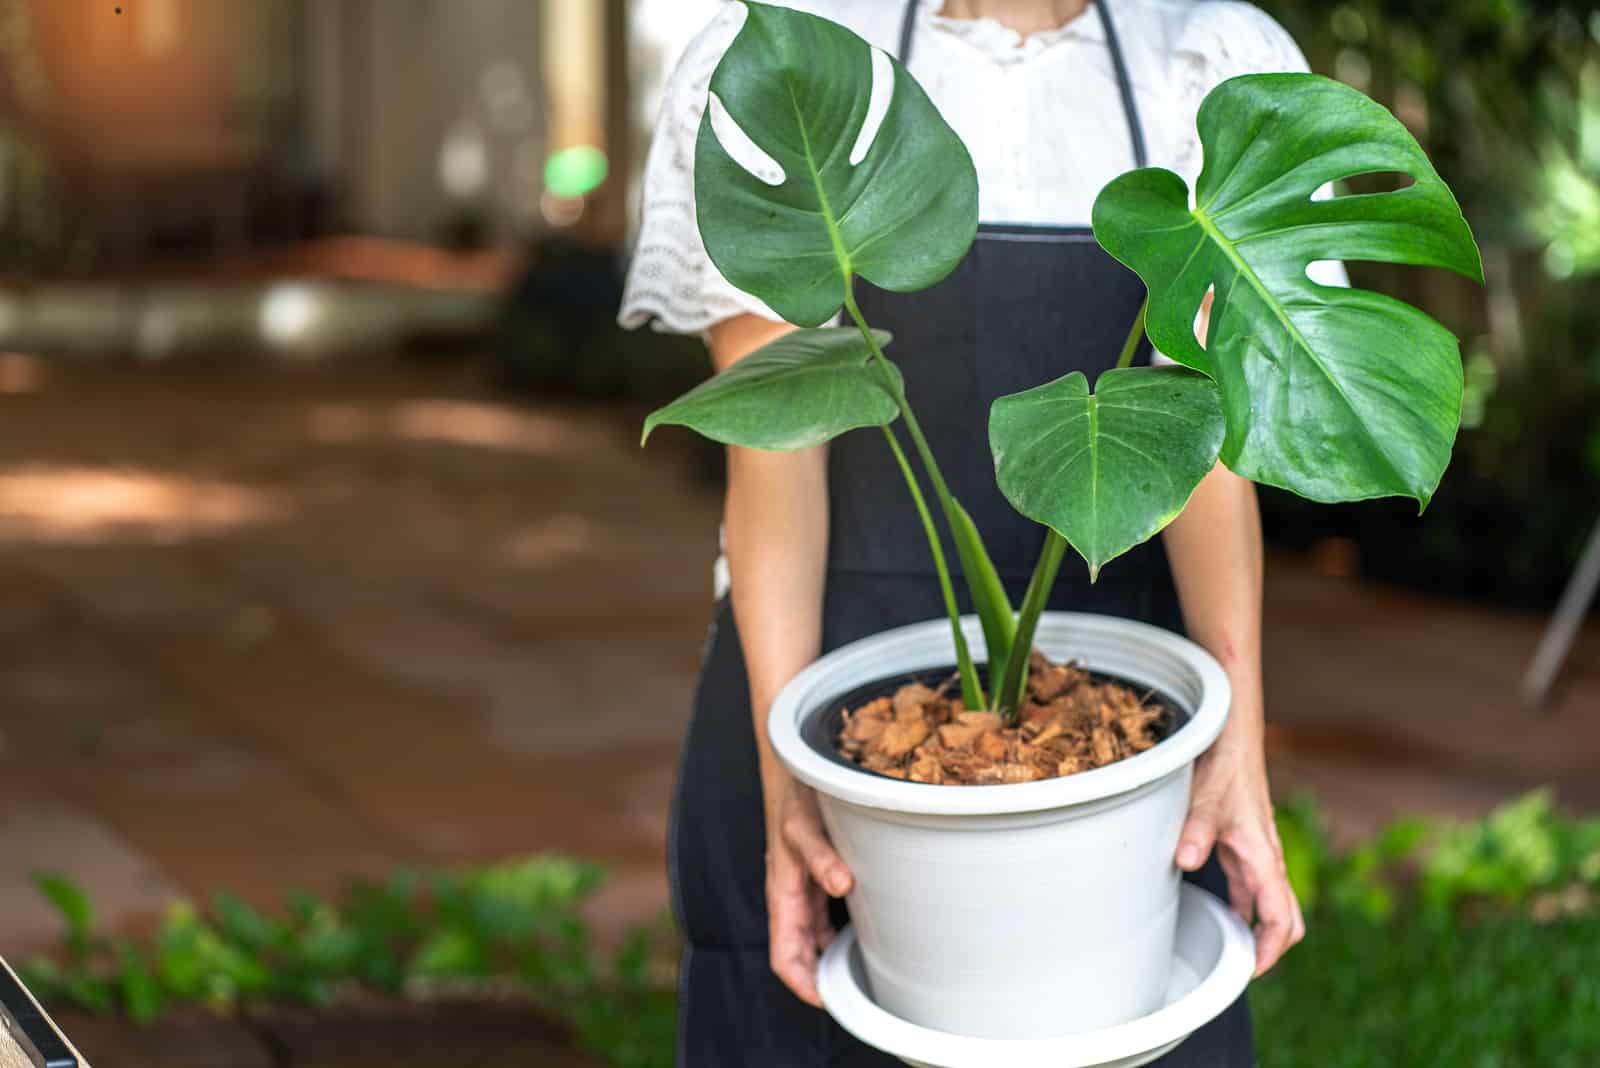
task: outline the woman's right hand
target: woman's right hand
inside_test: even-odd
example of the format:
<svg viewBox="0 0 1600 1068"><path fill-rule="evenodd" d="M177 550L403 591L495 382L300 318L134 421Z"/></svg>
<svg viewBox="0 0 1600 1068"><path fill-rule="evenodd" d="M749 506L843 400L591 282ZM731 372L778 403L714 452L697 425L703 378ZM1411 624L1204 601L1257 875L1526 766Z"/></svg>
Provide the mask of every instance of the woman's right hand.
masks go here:
<svg viewBox="0 0 1600 1068"><path fill-rule="evenodd" d="M828 898L842 898L850 891L854 878L829 841L820 814L814 791L784 775L784 783L777 785L779 795L768 807L768 842L766 892L769 922L770 965L773 971L796 996L814 1007L822 1007L815 980L820 953L830 944L835 934L828 913Z"/></svg>

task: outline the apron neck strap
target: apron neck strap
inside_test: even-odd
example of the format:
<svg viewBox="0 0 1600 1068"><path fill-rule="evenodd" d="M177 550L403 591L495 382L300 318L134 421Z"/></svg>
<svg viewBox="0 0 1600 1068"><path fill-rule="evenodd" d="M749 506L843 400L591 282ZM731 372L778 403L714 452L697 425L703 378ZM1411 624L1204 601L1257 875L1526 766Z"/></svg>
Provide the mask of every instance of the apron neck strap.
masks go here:
<svg viewBox="0 0 1600 1068"><path fill-rule="evenodd" d="M1127 123L1136 166L1141 168L1148 165L1148 153L1142 125L1127 66L1112 16L1108 9L1112 0L1092 0L1103 27ZM922 0L907 0L902 21L898 50L898 58L902 65L909 66L913 51L917 18Z"/></svg>
<svg viewBox="0 0 1600 1068"><path fill-rule="evenodd" d="M921 0L907 0L903 14L897 52L897 57L903 66L909 66L913 50L917 17Z"/></svg>

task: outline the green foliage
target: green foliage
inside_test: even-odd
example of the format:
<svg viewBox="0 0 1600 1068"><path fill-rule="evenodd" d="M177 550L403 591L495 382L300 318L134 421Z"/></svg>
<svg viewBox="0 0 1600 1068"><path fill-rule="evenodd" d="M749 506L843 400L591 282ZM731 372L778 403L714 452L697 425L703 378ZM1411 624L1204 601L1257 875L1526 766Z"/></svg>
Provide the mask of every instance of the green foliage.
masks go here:
<svg viewBox="0 0 1600 1068"><path fill-rule="evenodd" d="M1302 796L1280 807L1278 824L1292 881L1308 915L1308 938L1251 992L1263 1068L1372 1068L1416 1064L1471 1068L1536 1068L1589 1065L1600 1059L1600 975L1593 966L1600 928L1593 897L1600 888L1600 820L1571 820L1558 815L1547 792L1539 791L1506 804L1479 821L1436 828L1404 819L1346 851L1332 848L1316 803Z"/></svg>
<svg viewBox="0 0 1600 1068"><path fill-rule="evenodd" d="M1600 821L1563 818L1546 792L1535 792L1470 823L1434 827L1404 819L1346 850L1332 846L1320 808L1305 795L1279 806L1278 824L1291 877L1308 915L1309 937L1251 992L1262 1068L1376 1068L1421 1064L1452 1068L1586 1068L1600 1061L1600 974L1593 966L1600 939ZM277 998L323 1005L339 986L362 983L422 996L442 982L469 993L478 982L519 979L537 1003L570 1022L582 1045L620 1068L668 1068L672 1062L676 999L657 979L658 931L636 931L611 960L601 960L589 944L577 911L602 878L597 867L559 858L534 858L468 872L398 873L382 883L357 883L333 903L296 893L282 916L264 914L228 895L219 895L208 918L183 905L172 911L152 946L98 942L86 931L93 958L63 965L41 958L22 968L24 980L48 1001L151 1020L176 1003L197 1001L225 1009ZM397 968L400 980L393 988L374 978ZM56 895L77 911L74 895Z"/></svg>
<svg viewBox="0 0 1600 1068"><path fill-rule="evenodd" d="M865 339L854 329L832 328L796 331L781 336L648 417L643 430L644 440L659 425L683 425L721 443L768 450L795 450L817 446L851 429L887 425L895 419L899 410L895 395L885 388L885 374L897 389L901 380L892 365L872 366L873 357ZM880 345L889 343L889 334L879 331L874 336Z"/></svg>
<svg viewBox="0 0 1600 1068"><path fill-rule="evenodd" d="M1320 810L1312 799L1304 795L1279 806L1277 823L1290 880L1307 915L1320 914L1323 909L1359 915L1370 922L1385 922L1393 916L1399 900L1397 887L1391 878L1396 868L1412 859L1429 832L1425 824L1413 819L1399 820L1371 839L1343 852L1332 849Z"/></svg>
<svg viewBox="0 0 1600 1068"><path fill-rule="evenodd" d="M153 1023L171 1006L194 1003L225 1012L275 1000L327 1007L344 988L361 987L422 997L440 986L467 994L511 979L540 1006L570 1023L583 1045L621 1068L664 1068L671 1063L672 997L658 986L657 932L636 931L613 961L599 957L578 910L603 881L600 867L559 857L533 857L468 871L398 871L382 882L356 882L335 902L292 891L282 915L268 915L229 893L218 894L208 914L182 901L171 907L148 946L96 937L88 896L63 876L40 877L39 888L69 922L66 963L40 957L21 968L24 980L47 1003L125 1014L137 1023Z"/></svg>
<svg viewBox="0 0 1600 1068"><path fill-rule="evenodd" d="M1009 710L1005 695L999 692L1011 654L1016 630L1016 616L1002 582L973 519L960 502L951 498L952 507L949 516L952 536L985 638L990 690L1002 711Z"/></svg>
<svg viewBox="0 0 1600 1068"><path fill-rule="evenodd" d="M1455 200L1407 129L1385 109L1355 90L1314 75L1282 74L1232 78L1208 94L1197 119L1206 160L1191 209L1186 184L1170 172L1152 168L1125 174L1105 187L1094 206L1095 233L1105 248L1139 273L1151 290L1148 333L1164 354L1213 376L1220 388L1228 431L1221 457L1238 474L1323 502L1403 494L1426 504L1444 473L1461 416L1462 372L1456 339L1432 319L1403 303L1368 291L1318 286L1304 272L1314 260L1345 259L1441 266L1481 280L1478 252ZM1369 172L1401 172L1414 182L1399 192L1314 201L1311 196L1326 183ZM1206 347L1194 338L1193 322L1208 289L1215 293Z"/></svg>
<svg viewBox="0 0 1600 1068"><path fill-rule="evenodd" d="M1403 922L1375 923L1356 912L1327 911L1310 922L1308 938L1250 990L1262 1068L1387 1068L1422 1064L1439 1068L1586 1068L1600 1061L1600 973L1594 966L1600 923L1593 915L1540 924L1524 916L1498 916L1473 924L1429 923L1408 913Z"/></svg>
<svg viewBox="0 0 1600 1068"><path fill-rule="evenodd" d="M815 16L751 2L746 22L716 68L709 89L738 127L782 169L782 180L774 185L750 173L729 154L713 126L714 105L702 121L696 149L696 199L699 227L711 259L730 282L764 301L785 319L800 326L820 326L839 311L857 274L890 291L920 291L945 277L964 257L977 229L977 172L964 145L902 65L890 60L894 91L878 132L862 154L855 147L867 121L872 84L872 54L865 41L841 26Z"/></svg>
<svg viewBox="0 0 1600 1068"><path fill-rule="evenodd" d="M1525 904L1540 893L1575 886L1600 886L1600 820L1570 821L1557 815L1550 792L1539 790L1514 803L1501 807L1481 822L1451 828L1443 834L1421 869L1420 890L1425 907L1436 913L1448 912L1466 900L1481 898L1505 905Z"/></svg>
<svg viewBox="0 0 1600 1068"><path fill-rule="evenodd" d="M36 888L55 908L65 922L67 946L74 956L80 956L87 951L95 921L93 907L85 891L68 877L57 874L40 872L33 875L32 880Z"/></svg>
<svg viewBox="0 0 1600 1068"><path fill-rule="evenodd" d="M1360 93L1312 74L1232 78L1209 94L1198 115L1205 160L1194 210L1182 179L1158 168L1127 173L1103 189L1094 209L1095 234L1105 248L1142 275L1149 291L1149 337L1192 372L1126 368L1146 323L1135 321L1119 367L1090 388L1080 373L996 402L990 426L999 483L1015 508L1054 530L1035 575L1053 581L1061 536L1085 558L1093 578L1107 561L1149 538L1174 518L1218 457L1241 474L1324 502L1406 494L1426 504L1447 464L1462 412L1463 374L1455 338L1410 305L1371 292L1317 287L1304 273L1312 261L1337 258L1441 266L1480 280L1479 254L1454 198L1401 122ZM841 26L785 8L747 2L748 18L714 73L696 148L697 223L711 258L724 276L800 327L818 327L844 307L860 332L859 343L840 330L781 339L649 418L644 434L664 421L686 424L717 440L755 448L799 448L900 415L953 536L989 645L991 706L1008 715L1048 587L1033 591L1016 620L970 519L950 492L902 387L851 293L857 275L895 292L921 290L946 277L968 252L977 226L977 181L968 152L905 69ZM964 702L975 708L983 697L961 630L940 539L908 462L891 433L888 438L922 517L952 625ZM1324 183L1374 172L1403 172L1413 183L1400 193L1312 201ZM870 130L874 64L886 63L894 88L875 134ZM1215 294L1207 347L1193 338L1194 318L1208 292Z"/></svg>
<svg viewBox="0 0 1600 1068"><path fill-rule="evenodd" d="M1587 909L1588 890L1600 890L1600 819L1572 819L1559 814L1550 791L1538 790L1497 807L1481 820L1433 827L1415 818L1396 821L1368 840L1344 851L1332 847L1320 809L1309 797L1297 797L1279 807L1277 823L1291 880L1308 915L1329 911L1355 914L1370 922L1385 922L1404 907L1442 922L1464 911L1502 913L1526 910L1545 916L1574 908Z"/></svg>
<svg viewBox="0 0 1600 1068"><path fill-rule="evenodd" d="M1113 370L1101 375L1092 394L1085 376L1078 371L1028 391L999 399L992 408L989 433L1000 487L1017 511L1056 530L1084 557L1093 579L1105 563L1148 539L1178 515L1201 480L1214 467L1225 431L1215 383L1195 370L1170 368Z"/></svg>
<svg viewBox="0 0 1600 1068"><path fill-rule="evenodd" d="M998 610L987 553L963 524L959 505L950 494L894 371L856 305L851 289L857 275L891 291L918 291L943 279L964 257L976 233L978 198L975 166L961 141L900 63L884 55L893 92L874 132L869 114L874 78L874 52L860 37L835 23L785 8L747 2L747 20L714 73L696 148L696 200L699 229L711 258L723 275L797 325L815 328L846 307L886 380L880 380L903 417L964 563L975 603L985 610L993 671L1001 671L1008 643L992 615ZM846 402L826 375L789 379L790 390L735 393L743 427L790 424L797 418L822 422L811 431L776 436L777 445L759 445L773 435L748 436L737 444L791 449L790 440L815 444L854 426L883 425L865 369L846 364L841 372L870 394L849 404L872 411L826 418ZM983 707L983 691L959 624L948 565L914 474L890 437L926 531L951 623L964 701L969 708ZM753 147L764 153L777 174L754 175L731 156L727 142L743 138L747 163ZM721 396L701 394L701 422ZM722 106L735 129L718 131L717 108ZM736 375L749 357L721 377Z"/></svg>
<svg viewBox="0 0 1600 1068"><path fill-rule="evenodd" d="M1485 249L1488 293L1459 278L1384 264L1351 264L1355 284L1419 303L1462 337L1469 358L1469 406L1450 469L1422 520L1402 501L1377 501L1331 509L1310 507L1284 493L1262 495L1268 537L1297 547L1326 536L1348 537L1358 545L1363 576L1534 611L1548 611L1568 580L1595 520L1594 491L1600 468L1600 277L1597 259L1600 123L1600 20L1592 0L1489 0L1460 4L1414 4L1385 0L1279 0L1269 7L1302 45L1315 69L1332 72L1396 111L1418 135L1440 175L1454 188ZM1348 183L1358 194L1392 188L1387 175Z"/></svg>
<svg viewBox="0 0 1600 1068"><path fill-rule="evenodd" d="M71 233L53 188L56 175L43 145L5 117L0 115L0 273L27 275L73 267L82 267L91 249ZM7 57L0 54L0 84L4 79ZM5 43L0 43L0 53L4 53Z"/></svg>

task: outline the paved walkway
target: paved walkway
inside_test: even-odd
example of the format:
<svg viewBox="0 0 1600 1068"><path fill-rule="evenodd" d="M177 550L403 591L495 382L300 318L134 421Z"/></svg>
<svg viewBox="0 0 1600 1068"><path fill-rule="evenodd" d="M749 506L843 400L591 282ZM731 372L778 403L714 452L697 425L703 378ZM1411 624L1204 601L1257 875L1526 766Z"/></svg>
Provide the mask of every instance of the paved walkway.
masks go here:
<svg viewBox="0 0 1600 1068"><path fill-rule="evenodd" d="M402 863L451 863L556 849L611 861L618 875L598 908L607 929L656 916L665 905L662 850L673 765L705 624L719 498L665 436L640 454L632 420L602 409L516 405L492 394L469 362L347 363L334 367L55 371L0 356L0 827L0 952L15 956L54 937L54 923L26 885L32 868L68 870L90 886L111 924L138 925L174 896L228 887L266 905L292 884L319 890ZM1555 782L1570 803L1600 807L1600 633L1587 632L1560 703L1541 715L1517 708L1514 683L1536 639L1539 623L1317 576L1293 560L1273 568L1270 619L1275 760L1281 783L1315 785L1349 833L1401 811L1471 812L1532 784Z"/></svg>

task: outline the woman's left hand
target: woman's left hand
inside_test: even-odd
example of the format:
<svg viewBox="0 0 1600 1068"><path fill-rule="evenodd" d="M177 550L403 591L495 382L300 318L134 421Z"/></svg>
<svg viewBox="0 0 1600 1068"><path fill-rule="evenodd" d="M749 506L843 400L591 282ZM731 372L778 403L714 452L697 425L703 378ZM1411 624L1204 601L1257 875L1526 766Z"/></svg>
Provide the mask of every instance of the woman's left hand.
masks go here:
<svg viewBox="0 0 1600 1068"><path fill-rule="evenodd" d="M1305 933L1305 921L1287 874L1281 843L1276 828L1261 746L1232 747L1226 737L1198 761L1189 816L1180 839L1176 864L1185 871L1198 871L1214 848L1228 881L1232 907L1248 923L1254 923L1257 950L1256 977L1266 973Z"/></svg>

